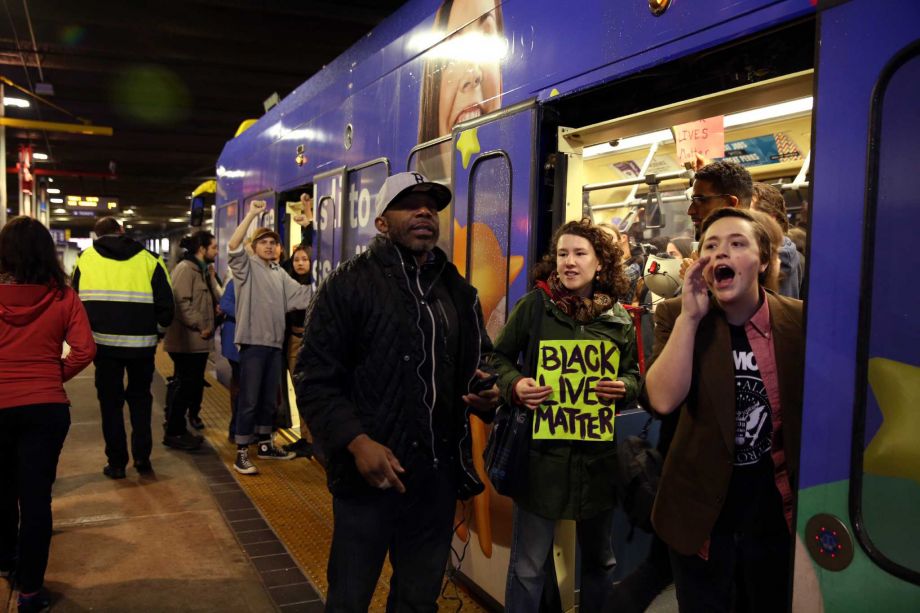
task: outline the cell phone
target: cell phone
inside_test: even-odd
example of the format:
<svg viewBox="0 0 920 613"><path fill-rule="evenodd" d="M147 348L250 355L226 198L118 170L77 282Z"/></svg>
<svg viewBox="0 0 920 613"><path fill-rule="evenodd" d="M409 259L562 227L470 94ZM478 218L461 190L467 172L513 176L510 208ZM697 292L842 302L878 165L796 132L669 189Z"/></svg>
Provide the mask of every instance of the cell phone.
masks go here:
<svg viewBox="0 0 920 613"><path fill-rule="evenodd" d="M470 384L470 393L478 395L492 388L498 380L498 373L494 373L483 379L477 378Z"/></svg>

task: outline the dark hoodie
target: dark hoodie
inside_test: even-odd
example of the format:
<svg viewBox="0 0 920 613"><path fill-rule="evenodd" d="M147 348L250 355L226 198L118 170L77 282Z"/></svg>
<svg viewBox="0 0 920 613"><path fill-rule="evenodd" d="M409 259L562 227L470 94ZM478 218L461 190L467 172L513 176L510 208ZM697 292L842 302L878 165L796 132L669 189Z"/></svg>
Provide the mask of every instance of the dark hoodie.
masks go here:
<svg viewBox="0 0 920 613"><path fill-rule="evenodd" d="M124 235L105 235L94 240L93 247L100 256L114 262L126 262L144 251L150 259L147 269L151 271L149 280L153 296L153 304L110 301L90 301L85 304L93 332L105 335L158 335L158 325L165 330L172 322L175 308L169 277L164 264L155 254L146 250L142 244ZM111 346L99 343L99 353L109 357L134 358L153 356L156 346L140 348ZM81 256L74 271L72 286L79 293L81 277L89 272L83 269L88 265ZM106 278L107 269L96 269L91 272Z"/></svg>
<svg viewBox="0 0 920 613"><path fill-rule="evenodd" d="M52 403L69 403L62 384L84 369L92 360L96 350L86 313L75 291L69 288L59 289L46 286L9 284L0 281L0 410L19 406ZM61 358L64 340L71 348L66 358Z"/></svg>

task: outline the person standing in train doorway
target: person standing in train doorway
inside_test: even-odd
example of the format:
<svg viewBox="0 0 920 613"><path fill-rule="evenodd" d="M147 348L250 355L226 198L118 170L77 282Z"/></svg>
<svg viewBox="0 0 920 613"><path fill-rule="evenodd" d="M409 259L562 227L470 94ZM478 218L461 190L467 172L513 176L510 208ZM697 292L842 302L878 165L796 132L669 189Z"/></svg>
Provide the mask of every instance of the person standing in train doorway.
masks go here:
<svg viewBox="0 0 920 613"><path fill-rule="evenodd" d="M328 569L329 591L325 610L336 612L367 612L387 553L393 568L387 611L435 611L448 558L456 503L480 493L484 487L473 467L468 415L473 410L487 419L497 403L498 389L479 365L492 346L483 325L478 295L436 245L439 237L438 213L452 200L449 189L413 171L390 176L377 194L375 224L378 233L365 252L341 264L324 282L307 312L304 335L294 377L299 407L327 457L328 486L333 495L334 530Z"/></svg>
<svg viewBox="0 0 920 613"><path fill-rule="evenodd" d="M692 186L691 202L687 212L693 224L697 241L700 237L701 225L710 213L722 208L750 208L753 194L753 181L751 175L742 165L729 161L719 161L711 162L698 155L697 162L700 166L695 173ZM682 261L680 275L682 279L687 271L699 255L695 252Z"/></svg>
<svg viewBox="0 0 920 613"><path fill-rule="evenodd" d="M282 371L282 349L285 338L285 312L306 308L313 295L312 286L298 284L276 263L277 247L281 242L278 234L269 228L259 227L252 236L252 256L242 246L246 233L254 220L266 210L265 201L252 201L249 210L231 237L228 245L229 265L233 274L236 296L235 315L236 319L235 344L239 347L240 381L234 439L237 444L237 454L233 467L239 474L256 475L259 469L249 459L248 448L256 436L258 445L257 456L261 459L291 460L296 456L273 446L272 434ZM311 212L294 216L294 222L303 227L312 222Z"/></svg>
<svg viewBox="0 0 920 613"><path fill-rule="evenodd" d="M664 416L679 410L677 427L664 466L651 519L658 536L668 545L681 613L729 613L735 599L741 610L766 613L788 610L792 515L801 429L804 345L801 301L779 296L763 288L777 262L767 230L747 211L725 207L710 214L701 226L700 258L687 270L681 297L662 302L656 310L654 351L640 398L643 406Z"/></svg>

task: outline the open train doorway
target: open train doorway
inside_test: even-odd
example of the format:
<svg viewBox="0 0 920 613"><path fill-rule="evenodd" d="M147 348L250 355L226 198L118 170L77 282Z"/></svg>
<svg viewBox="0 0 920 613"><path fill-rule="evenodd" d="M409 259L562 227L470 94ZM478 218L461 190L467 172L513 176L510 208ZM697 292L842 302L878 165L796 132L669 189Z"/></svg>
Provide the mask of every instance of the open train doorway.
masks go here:
<svg viewBox="0 0 920 613"><path fill-rule="evenodd" d="M544 103L554 110L560 125L556 137L558 222L590 217L593 221L611 226L629 245L625 260L637 283L623 302L631 306L645 358L651 353L654 307L658 301L680 294L679 259L689 256L696 247L696 229L688 212L694 171L704 162L729 159L745 167L754 180L779 188L786 206L786 220L790 227L806 226L815 83L814 68L815 22L807 19L756 36L655 67L603 85ZM627 540L630 528L626 517L618 512L613 530L619 580L644 561L650 546L651 535L639 534ZM620 438L639 433L649 416L638 407L617 416L617 431ZM645 284L653 254L667 260L671 250L674 268L664 267L671 283Z"/></svg>

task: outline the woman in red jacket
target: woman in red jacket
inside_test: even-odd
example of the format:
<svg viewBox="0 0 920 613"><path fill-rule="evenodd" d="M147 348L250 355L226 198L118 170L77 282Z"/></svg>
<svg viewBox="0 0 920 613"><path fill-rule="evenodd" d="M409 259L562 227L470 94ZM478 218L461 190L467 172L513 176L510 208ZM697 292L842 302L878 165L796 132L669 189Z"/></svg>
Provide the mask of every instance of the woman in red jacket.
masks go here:
<svg viewBox="0 0 920 613"><path fill-rule="evenodd" d="M21 613L44 610L51 602L42 588L52 533L51 490L60 453L70 425L69 403L63 385L91 362L95 354L95 345L84 308L76 293L67 285L50 233L41 223L28 217L15 217L0 232L0 449L13 463L0 471L0 576L15 577L20 594L18 605ZM67 357L62 358L64 341L71 347Z"/></svg>

